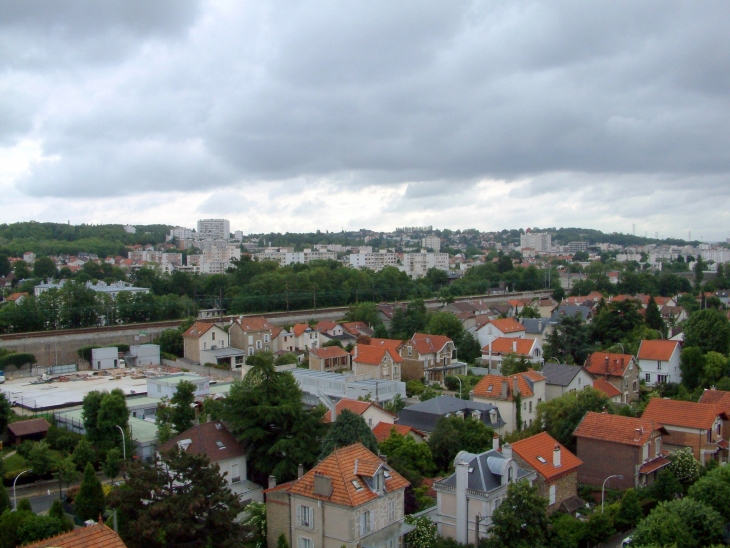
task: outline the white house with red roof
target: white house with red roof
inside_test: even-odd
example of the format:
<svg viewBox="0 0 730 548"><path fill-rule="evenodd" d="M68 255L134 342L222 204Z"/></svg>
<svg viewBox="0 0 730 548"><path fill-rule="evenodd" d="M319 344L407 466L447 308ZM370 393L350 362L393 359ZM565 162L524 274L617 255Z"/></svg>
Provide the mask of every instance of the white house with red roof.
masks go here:
<svg viewBox="0 0 730 548"><path fill-rule="evenodd" d="M519 359L523 358L532 363L539 366L544 361L542 353L542 344L540 340L529 338L516 338L500 337L493 340L482 348L482 364L489 369L493 369L497 372L501 371L501 366L503 359L507 356L511 355Z"/></svg>
<svg viewBox="0 0 730 548"><path fill-rule="evenodd" d="M342 411L347 410L363 418L370 428L373 429L380 423L392 425L395 424L396 416L373 402L368 402L346 398L342 398L335 404L336 414L339 415ZM326 423L333 423L331 410L328 410L322 420Z"/></svg>
<svg viewBox="0 0 730 548"><path fill-rule="evenodd" d="M516 320L512 318L501 318L488 321L479 327L476 331L477 340L482 348L487 345L492 341L500 337L515 338L523 338L526 332L526 328Z"/></svg>
<svg viewBox="0 0 730 548"><path fill-rule="evenodd" d="M503 432L508 433L517 429L518 420L522 423L523 428L528 428L536 417L537 405L545 400L546 378L536 371L530 370L529 371L508 376L496 375L485 375L475 386L470 394L473 401L495 404L505 424Z"/></svg>
<svg viewBox="0 0 730 548"><path fill-rule="evenodd" d="M398 353L387 347L381 347L359 344L353 348L351 353L352 357L352 369L355 376L359 379L390 380L401 381L401 367L404 360Z"/></svg>
<svg viewBox="0 0 730 548"><path fill-rule="evenodd" d="M673 340L642 340L637 356L639 365L641 372L641 378L645 380L647 385L652 386L663 383L680 383L682 379L680 364L681 345L679 341Z"/></svg>
<svg viewBox="0 0 730 548"><path fill-rule="evenodd" d="M229 333L214 323L204 322L196 322L183 334L184 352L184 357L196 363L201 363L201 353L208 351L226 348L229 347Z"/></svg>
<svg viewBox="0 0 730 548"><path fill-rule="evenodd" d="M298 323L291 327L291 332L294 337L294 343L295 349L305 351L310 349L317 348L321 345L320 332L306 324Z"/></svg>
<svg viewBox="0 0 730 548"><path fill-rule="evenodd" d="M410 426L398 424L393 424L386 422L379 422L372 430L379 444L389 438L394 433L401 436L410 436L418 443L424 442L426 438L426 434Z"/></svg>

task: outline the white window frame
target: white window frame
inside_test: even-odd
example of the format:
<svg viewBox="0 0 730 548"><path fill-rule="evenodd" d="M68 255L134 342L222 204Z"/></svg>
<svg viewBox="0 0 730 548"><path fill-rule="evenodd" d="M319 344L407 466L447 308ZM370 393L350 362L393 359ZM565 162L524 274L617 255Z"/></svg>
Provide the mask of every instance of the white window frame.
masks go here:
<svg viewBox="0 0 730 548"><path fill-rule="evenodd" d="M314 514L313 507L308 506L304 505L297 505L297 526L301 528L312 529L314 528Z"/></svg>
<svg viewBox="0 0 730 548"><path fill-rule="evenodd" d="M360 513L360 532L361 536L369 533L372 531L372 527L371 514L369 510Z"/></svg>
<svg viewBox="0 0 730 548"><path fill-rule="evenodd" d="M306 537L299 537L297 543L297 548L314 548L314 542L313 540Z"/></svg>
<svg viewBox="0 0 730 548"><path fill-rule="evenodd" d="M264 334L264 342L268 343L269 341L270 343L270 338L269 334Z"/></svg>
<svg viewBox="0 0 730 548"><path fill-rule="evenodd" d="M556 500L556 486L557 485L553 484L549 486L549 505L551 505L555 504Z"/></svg>
<svg viewBox="0 0 730 548"><path fill-rule="evenodd" d="M262 350L262 342L261 340L257 340L256 343L256 349Z"/></svg>
<svg viewBox="0 0 730 548"><path fill-rule="evenodd" d="M248 344L251 345L253 344L254 337L252 336L254 335L248 335Z"/></svg>
<svg viewBox="0 0 730 548"><path fill-rule="evenodd" d="M396 515L395 502L392 498L388 500L388 518L390 524L396 520Z"/></svg>

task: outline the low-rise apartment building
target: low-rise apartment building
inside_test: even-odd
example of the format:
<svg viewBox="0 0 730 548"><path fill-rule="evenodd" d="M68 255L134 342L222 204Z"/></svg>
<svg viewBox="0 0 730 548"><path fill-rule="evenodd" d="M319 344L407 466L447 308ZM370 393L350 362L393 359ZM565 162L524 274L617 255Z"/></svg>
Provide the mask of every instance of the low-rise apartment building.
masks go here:
<svg viewBox="0 0 730 548"><path fill-rule="evenodd" d="M238 318L233 321L229 330L231 342L231 346L244 351L248 357L260 352L272 352L272 331L274 327L267 319L262 316L256 317L242 317Z"/></svg>
<svg viewBox="0 0 730 548"><path fill-rule="evenodd" d="M595 352L589 356L584 366L587 371L596 379L601 378L610 383L622 393L621 403L632 403L639 399L639 381L640 369L636 360L631 354L618 354L599 352Z"/></svg>
<svg viewBox="0 0 730 548"><path fill-rule="evenodd" d="M517 429L519 420L523 428L528 428L536 417L537 405L545 400L545 377L533 370L529 371L508 376L496 375L485 375L471 391L471 398L475 401L494 404L498 408L502 419L505 423L503 433L509 433Z"/></svg>

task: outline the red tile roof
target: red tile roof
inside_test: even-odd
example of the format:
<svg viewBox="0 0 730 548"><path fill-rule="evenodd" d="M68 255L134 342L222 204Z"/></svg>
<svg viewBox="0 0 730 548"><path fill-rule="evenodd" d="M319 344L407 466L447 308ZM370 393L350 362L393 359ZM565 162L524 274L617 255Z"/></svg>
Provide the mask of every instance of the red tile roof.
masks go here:
<svg viewBox="0 0 730 548"><path fill-rule="evenodd" d="M273 327L271 331L271 338L273 339L277 337L283 330L284 332L284 328L280 327Z"/></svg>
<svg viewBox="0 0 730 548"><path fill-rule="evenodd" d="M611 399L622 394L620 390L613 385L607 381L603 379L597 379L593 381L593 388L601 392Z"/></svg>
<svg viewBox="0 0 730 548"><path fill-rule="evenodd" d="M177 446L189 454L206 455L212 463L227 459L238 457L246 454L244 446L235 438L221 421L212 421L204 423L197 424L166 442L157 448L161 452L165 452ZM189 444L184 443L187 439Z"/></svg>
<svg viewBox="0 0 730 548"><path fill-rule="evenodd" d="M252 332L268 330L272 329L273 325L269 323L265 317L261 316L255 317L245 317L238 319L238 322L242 328L244 332Z"/></svg>
<svg viewBox="0 0 730 548"><path fill-rule="evenodd" d="M126 548L118 534L104 524L97 524L91 526L78 528L63 534L30 544L24 545L29 548Z"/></svg>
<svg viewBox="0 0 730 548"><path fill-rule="evenodd" d="M328 347L314 348L309 351L316 356L321 359L342 357L350 355L344 349L338 346L326 346Z"/></svg>
<svg viewBox="0 0 730 548"><path fill-rule="evenodd" d="M401 363L403 360L398 353L387 347L379 347L368 345L358 344L352 351L353 356L352 361L358 363L373 365L377 365L381 364L387 352L389 354L395 363Z"/></svg>
<svg viewBox="0 0 730 548"><path fill-rule="evenodd" d="M448 337L439 335L423 334L417 333L412 336L411 342L416 349L418 353L422 355L436 353L442 350L446 345L453 341Z"/></svg>
<svg viewBox="0 0 730 548"><path fill-rule="evenodd" d="M712 404L716 405L718 409L724 412L730 417L730 392L718 390L713 388L708 390L706 389L701 396L699 402L701 403Z"/></svg>
<svg viewBox="0 0 730 548"><path fill-rule="evenodd" d="M536 343L536 341L532 339L498 337L491 342L491 354L503 354L514 353L519 355L530 356ZM488 344L482 348L482 353L486 354L490 352L490 344Z"/></svg>
<svg viewBox="0 0 730 548"><path fill-rule="evenodd" d="M353 508L376 499L380 496L371 490L362 478L367 477L380 467L386 467L391 477L385 480L385 492L390 493L407 487L410 483L385 464L374 454L359 443L335 451L298 480L293 481L287 489L289 493ZM315 474L321 475L331 478L332 484L332 492L330 496L318 495L314 493L314 480ZM360 486L358 490L353 480Z"/></svg>
<svg viewBox="0 0 730 548"><path fill-rule="evenodd" d="M373 346L389 348L393 353L397 353L403 345L404 343L399 340L378 338L371 338L370 344L368 345Z"/></svg>
<svg viewBox="0 0 730 548"><path fill-rule="evenodd" d="M573 432L573 436L613 442L625 445L642 446L650 439L652 432L659 430L667 434L665 429L657 422L641 418L637 418L593 412L588 412Z"/></svg>
<svg viewBox="0 0 730 548"><path fill-rule="evenodd" d="M342 324L344 331L352 335L357 336L364 334L372 333L372 330L363 322L360 321L356 322L347 322Z"/></svg>
<svg viewBox="0 0 730 548"><path fill-rule="evenodd" d="M8 424L7 429L17 437L45 433L49 430L50 425L46 419L42 418L25 420Z"/></svg>
<svg viewBox="0 0 730 548"><path fill-rule="evenodd" d="M22 292L18 293L14 293L7 297L6 300L12 302L16 301L24 297L26 297L30 295L26 292Z"/></svg>
<svg viewBox="0 0 730 548"><path fill-rule="evenodd" d="M372 430L378 442L379 443L387 439L391 436L393 430L395 430L398 435L405 436L413 432L422 437L426 437L424 433L416 429L409 426L397 424L392 424L384 422L379 422Z"/></svg>
<svg viewBox="0 0 730 548"><path fill-rule="evenodd" d="M214 323L206 322L195 322L183 335L183 337L196 338L200 337L213 327L216 325Z"/></svg>
<svg viewBox="0 0 730 548"><path fill-rule="evenodd" d="M500 331L505 334L513 333L523 331L527 331L525 327L517 321L512 318L505 318L501 319L496 319L489 322L496 328Z"/></svg>
<svg viewBox="0 0 730 548"><path fill-rule="evenodd" d="M319 322L315 325L315 330L320 331L328 331L333 329L339 324L335 323L337 322L324 320Z"/></svg>
<svg viewBox="0 0 730 548"><path fill-rule="evenodd" d="M302 335L310 326L306 324L305 324L298 323L293 326L291 330L294 335L298 337Z"/></svg>
<svg viewBox="0 0 730 548"><path fill-rule="evenodd" d="M358 415L361 415L365 413L372 405L386 414L394 417L396 416L374 403L346 398L343 398L337 402L336 406L337 414L346 409ZM331 417L331 411L327 411L322 420L327 423L332 422Z"/></svg>
<svg viewBox="0 0 730 548"><path fill-rule="evenodd" d="M547 433L544 432L516 442L512 443L512 451L518 455L547 480L566 473L575 470L583 464L581 460L559 443ZM553 456L556 446L560 448L561 464L559 467L554 466L553 461Z"/></svg>
<svg viewBox="0 0 730 548"><path fill-rule="evenodd" d="M599 352L595 352L588 357L585 365L585 369L594 375L623 376L627 368L634 358L629 354L618 354Z"/></svg>
<svg viewBox="0 0 730 548"><path fill-rule="evenodd" d="M545 377L534 371L527 371L529 372L520 373L506 377L501 375L485 375L475 386L472 392L474 396L492 399L505 399L502 393L502 383L507 380L507 395L506 400L513 401L514 382L516 378L519 391L523 396L532 397L534 394L527 379L538 381L545 380Z"/></svg>
<svg viewBox="0 0 730 548"><path fill-rule="evenodd" d="M670 464L671 461L663 455L641 465L638 471L643 474L648 474L653 472Z"/></svg>
<svg viewBox="0 0 730 548"><path fill-rule="evenodd" d="M641 359L657 361L669 361L671 357L679 345L679 341L669 340L642 340L638 354L638 359Z"/></svg>
<svg viewBox="0 0 730 548"><path fill-rule="evenodd" d="M718 415L722 414L726 418L725 413L713 404L674 400L659 398L651 398L641 418L652 420L664 425L707 430L711 430Z"/></svg>

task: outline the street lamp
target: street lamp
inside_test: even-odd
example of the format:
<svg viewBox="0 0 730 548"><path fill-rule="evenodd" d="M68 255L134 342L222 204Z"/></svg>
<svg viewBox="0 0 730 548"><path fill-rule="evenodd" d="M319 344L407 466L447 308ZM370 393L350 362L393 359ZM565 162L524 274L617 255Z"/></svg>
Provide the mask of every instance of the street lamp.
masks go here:
<svg viewBox="0 0 730 548"><path fill-rule="evenodd" d="M626 354L625 353L625 350L623 344L618 342L613 345L614 346L616 346L617 345L621 347L622 353Z"/></svg>
<svg viewBox="0 0 730 548"><path fill-rule="evenodd" d="M462 381L458 375L455 376L459 382L460 386L459 393L459 397L461 400L462 396Z"/></svg>
<svg viewBox="0 0 730 548"><path fill-rule="evenodd" d="M552 357L547 361L556 360L554 361L558 364L560 364L560 362L557 357Z"/></svg>
<svg viewBox="0 0 730 548"><path fill-rule="evenodd" d="M660 330L654 329L651 330L654 331L660 334L661 339L663 340L663 334Z"/></svg>
<svg viewBox="0 0 730 548"><path fill-rule="evenodd" d="M607 481L612 478L616 478L623 479L623 475L611 475L606 478L603 483L602 488L601 501L602 513L603 515L604 509L605 487Z"/></svg>
<svg viewBox="0 0 730 548"><path fill-rule="evenodd" d="M123 460L127 461L126 460L126 448L125 437L123 429L119 425L115 425L117 429L118 428L122 435L123 449Z"/></svg>
<svg viewBox="0 0 730 548"><path fill-rule="evenodd" d="M19 473L16 477L13 483L13 491L14 507L14 511L17 511L17 506L16 487L16 483L19 477L25 473L29 472L33 469L28 469Z"/></svg>

